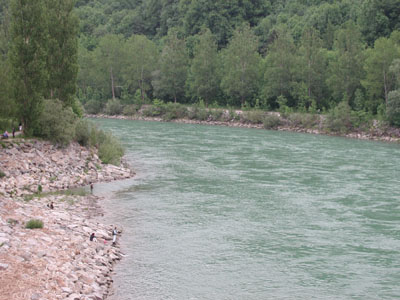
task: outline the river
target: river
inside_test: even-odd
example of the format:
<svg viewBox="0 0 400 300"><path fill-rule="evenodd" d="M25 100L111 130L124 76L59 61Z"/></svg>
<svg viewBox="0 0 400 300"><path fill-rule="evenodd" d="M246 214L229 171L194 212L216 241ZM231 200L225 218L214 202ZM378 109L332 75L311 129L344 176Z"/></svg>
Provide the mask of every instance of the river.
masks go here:
<svg viewBox="0 0 400 300"><path fill-rule="evenodd" d="M126 257L117 265L112 300L152 299L400 299L400 145L324 136L262 130L168 123L102 119L94 120L101 128L109 130L119 137L126 148L126 157L138 175L131 180L95 186L95 193L109 196L107 203L109 221L124 228L122 247Z"/></svg>

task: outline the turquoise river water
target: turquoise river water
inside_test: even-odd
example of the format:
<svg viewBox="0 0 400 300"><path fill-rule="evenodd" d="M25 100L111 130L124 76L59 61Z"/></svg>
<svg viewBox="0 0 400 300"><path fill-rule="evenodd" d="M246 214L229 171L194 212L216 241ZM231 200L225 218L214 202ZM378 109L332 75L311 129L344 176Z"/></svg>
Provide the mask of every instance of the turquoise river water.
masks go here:
<svg viewBox="0 0 400 300"><path fill-rule="evenodd" d="M152 299L400 299L400 145L323 136L261 130L167 123L115 120L94 120L100 127L111 131L121 139L126 149L126 157L137 173L134 179L95 186L95 193L108 195L109 221L125 228L121 241L125 257L116 267L113 300Z"/></svg>

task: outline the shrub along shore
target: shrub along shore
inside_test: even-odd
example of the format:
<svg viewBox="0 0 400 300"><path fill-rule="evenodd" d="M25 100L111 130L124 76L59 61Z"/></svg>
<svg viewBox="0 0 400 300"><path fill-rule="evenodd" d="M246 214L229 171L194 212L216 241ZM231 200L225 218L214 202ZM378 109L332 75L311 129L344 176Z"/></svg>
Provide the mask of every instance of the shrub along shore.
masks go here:
<svg viewBox="0 0 400 300"><path fill-rule="evenodd" d="M134 172L123 166L108 165L101 162L96 148L85 148L74 142L65 148L58 148L48 142L15 138L2 142L0 153L0 300L18 299L105 299L111 290L112 282L111 275L114 263L121 258L119 243L112 245L112 224L101 224L102 209L100 205L100 198L89 193L90 188L80 188L96 182L108 181L132 177ZM89 236L95 232L96 241L90 241Z"/></svg>
<svg viewBox="0 0 400 300"><path fill-rule="evenodd" d="M174 122L196 124L215 125L288 131L339 136L361 139L391 142L400 142L400 128L393 127L389 126L387 122L376 120L362 112L351 111L349 107L345 105L340 105L336 108L327 114L295 112L288 111L274 112L270 112L255 109L249 110L243 110L219 108L207 108L203 106L187 106L176 103L165 103L156 101L154 104L137 106L133 105L108 110L103 114L89 114L85 117L94 118L106 118Z"/></svg>

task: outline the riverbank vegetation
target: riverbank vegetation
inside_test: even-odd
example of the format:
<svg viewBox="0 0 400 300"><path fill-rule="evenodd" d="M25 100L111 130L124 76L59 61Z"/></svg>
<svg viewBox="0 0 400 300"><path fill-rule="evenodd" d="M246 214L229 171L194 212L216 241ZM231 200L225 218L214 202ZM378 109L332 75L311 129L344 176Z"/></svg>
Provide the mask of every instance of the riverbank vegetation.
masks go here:
<svg viewBox="0 0 400 300"><path fill-rule="evenodd" d="M98 147L101 159L106 163L119 163L123 153L120 143L114 138L91 125L86 125L87 131L82 125L83 108L76 96L77 89L78 61L78 44L79 22L75 12L75 0L50 0L28 1L11 0L0 2L0 79L2 83L0 87L0 129L9 132L18 131L20 124L23 129L24 136L42 138L50 141L59 146L64 147L75 140L83 145Z"/></svg>
<svg viewBox="0 0 400 300"><path fill-rule="evenodd" d="M398 95L400 59L400 5L398 1L357 0L313 1L270 1L266 0L225 2L176 0L172 1L141 1L127 3L111 1L77 1L76 11L81 21L79 52L78 96L88 113L130 114L143 104L153 104L155 112L160 109L158 102L192 105L203 103L207 107L250 109L302 114L307 113L324 115L330 120L340 112L349 109L355 123L364 122L367 127L373 118L398 127L400 100ZM332 122L332 128L339 127Z"/></svg>
<svg viewBox="0 0 400 300"><path fill-rule="evenodd" d="M382 126L400 126L400 3L394 0L277 1L257 0L218 2L208 0L132 1L41 0L29 3L13 0L2 0L0 4L0 59L2 84L0 88L0 115L6 123L13 116L14 123L22 120L26 133L51 139L63 146L70 137L83 135L73 133L76 128L61 125L77 122L84 111L89 114L103 113L133 115L145 105L143 113L151 116L162 115L165 120L184 117L201 120L227 118L221 111L238 109L248 112L239 117L264 123L273 128L280 121L265 111L276 111L294 123L310 125L317 119L323 119L325 127L335 132L370 127L377 119ZM60 110L62 106L62 116L55 118L53 112Z"/></svg>

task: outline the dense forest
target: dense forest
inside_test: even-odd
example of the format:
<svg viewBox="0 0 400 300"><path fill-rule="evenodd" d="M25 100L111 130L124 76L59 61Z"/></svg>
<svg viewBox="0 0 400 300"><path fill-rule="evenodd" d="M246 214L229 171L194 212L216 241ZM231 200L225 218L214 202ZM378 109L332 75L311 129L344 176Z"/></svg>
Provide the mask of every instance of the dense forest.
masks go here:
<svg viewBox="0 0 400 300"><path fill-rule="evenodd" d="M396 0L236 0L222 1L200 0L82 0L74 1L40 0L44 8L52 11L57 6L59 15L52 15L62 21L63 11L69 11L67 3L74 6L69 22L76 22L58 29L50 13L41 17L48 20L47 25L50 36L77 34L77 45L70 44L69 50L62 49L60 42L56 48L46 48L53 57L44 64L50 67L50 62L58 62L47 74L57 74L45 84L46 93L40 94L46 98L58 98L78 112L80 102L88 113L98 113L116 106L116 112L122 112L122 107L162 101L189 104L201 103L210 107L236 107L321 113L332 110L342 104L361 114L388 120L395 125L400 125L400 2ZM27 1L17 0L0 0L0 54L1 78L0 99L3 115L11 115L14 108L15 88L9 75L13 66L12 15L9 2L22 3ZM57 67L68 65L62 55L63 50L77 52L77 59L73 57L68 70L60 73ZM75 86L74 75L79 66Z"/></svg>

